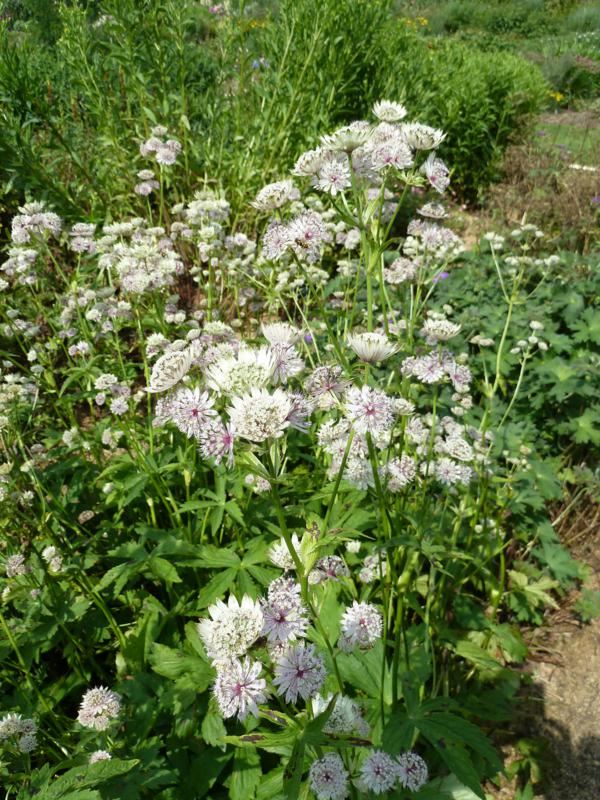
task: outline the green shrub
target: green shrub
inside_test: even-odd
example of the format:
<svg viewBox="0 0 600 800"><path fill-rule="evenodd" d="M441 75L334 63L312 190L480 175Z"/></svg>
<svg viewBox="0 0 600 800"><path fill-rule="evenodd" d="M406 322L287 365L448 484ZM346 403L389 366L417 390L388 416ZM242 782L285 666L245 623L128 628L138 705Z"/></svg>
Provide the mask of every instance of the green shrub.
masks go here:
<svg viewBox="0 0 600 800"><path fill-rule="evenodd" d="M269 180L278 177L319 132L364 115L378 98L405 99L411 114L450 122L445 154L456 162L455 189L473 198L494 175L497 156L523 128L529 115L539 107L543 84L537 71L511 56L483 54L464 47L434 46L392 14L389 0L283 0L273 11L263 4L219 18L192 0L155 2L104 0L93 8L59 3L60 35L52 48L43 43L34 26L18 32L6 25L0 35L1 154L4 213L29 197L44 198L69 219L77 210L95 218L105 214L111 199L138 214L140 205L131 191L139 165L130 157L154 124L165 124L184 144L185 159L176 190L182 195L202 185L208 175L221 182L237 212L248 208L245 197Z"/></svg>
<svg viewBox="0 0 600 800"><path fill-rule="evenodd" d="M569 30L583 32L589 32L600 31L600 5L595 4L593 5L585 5L573 10L568 16L565 21L565 25Z"/></svg>
<svg viewBox="0 0 600 800"><path fill-rule="evenodd" d="M408 105L439 125L444 121L447 139L442 148L443 155L454 164L453 183L455 189L475 200L480 189L488 184L495 178L500 157L510 142L521 136L534 116L539 112L545 103L547 87L540 72L518 57L501 52L485 53L449 42L435 48L412 53L414 61L400 68L397 78L397 92L404 91Z"/></svg>

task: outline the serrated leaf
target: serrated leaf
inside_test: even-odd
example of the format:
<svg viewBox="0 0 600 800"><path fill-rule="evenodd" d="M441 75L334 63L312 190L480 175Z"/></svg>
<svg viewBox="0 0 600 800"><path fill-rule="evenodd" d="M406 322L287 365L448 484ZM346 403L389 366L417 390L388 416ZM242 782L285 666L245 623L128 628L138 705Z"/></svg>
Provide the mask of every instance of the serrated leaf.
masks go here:
<svg viewBox="0 0 600 800"><path fill-rule="evenodd" d="M205 715L202 721L201 728L201 733L202 737L207 744L215 747L222 746L223 739L228 734L222 717L215 712L209 710Z"/></svg>
<svg viewBox="0 0 600 800"><path fill-rule="evenodd" d="M230 549L226 548L221 548L211 545L206 545L202 547L199 555L202 562L206 567L215 568L229 568L238 567L241 561L238 555Z"/></svg>
<svg viewBox="0 0 600 800"><path fill-rule="evenodd" d="M237 573L237 569L229 568L219 573L212 578L200 592L197 601L197 607L202 610L208 606L216 599L222 595L233 586Z"/></svg>
<svg viewBox="0 0 600 800"><path fill-rule="evenodd" d="M167 560L158 556L153 555L148 562L149 569L155 576L169 585L182 582L180 577L175 567Z"/></svg>
<svg viewBox="0 0 600 800"><path fill-rule="evenodd" d="M165 677L175 680L183 676L189 677L200 692L208 688L214 677L214 672L210 665L195 655L188 655L182 651L173 649L158 643L153 643L149 659L154 672Z"/></svg>

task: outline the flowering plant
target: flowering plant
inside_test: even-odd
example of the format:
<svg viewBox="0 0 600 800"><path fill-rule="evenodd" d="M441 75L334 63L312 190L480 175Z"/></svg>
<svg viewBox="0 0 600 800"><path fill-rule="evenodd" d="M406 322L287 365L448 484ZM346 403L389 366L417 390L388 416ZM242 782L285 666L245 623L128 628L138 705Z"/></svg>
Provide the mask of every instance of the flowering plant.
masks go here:
<svg viewBox="0 0 600 800"><path fill-rule="evenodd" d="M160 126L139 151L156 160L161 172L139 171L135 190L148 216L106 224L98 236L90 223L61 234L61 221L41 204L27 204L13 223L13 245L2 269L14 292L2 328L32 368L3 376L4 500L26 521L35 511L42 525L28 560L20 548L7 556L4 601L26 620L37 602L55 610L76 594L76 609L59 612L56 631L89 621L97 632L90 651L76 639L72 642L76 678L50 702L42 696L8 621L2 623L47 724L65 732L66 747L87 753L100 782L127 772L138 797L163 784L202 796L285 797L448 796L457 782L483 799L481 780L500 769L499 757L476 722L486 714L487 683L503 677L508 695L515 685L507 666L521 646L518 631L501 615L508 592L506 512L529 454L503 448L502 428L513 407L527 363L545 347L542 324L532 320L527 340L512 341L511 318L528 261L496 265L507 312L498 344L481 334L466 343L449 304L433 307L465 248L443 221L448 214L440 201L450 182L451 171L436 154L444 132L407 119L400 103L381 101L373 107L374 121L357 121L323 137L316 148L299 156L290 177L264 187L253 201L260 233L256 239L230 229L229 204L207 190L168 210L163 190L163 170L176 169L181 146ZM97 683L115 680L119 692L99 685L84 693L77 720L91 734L78 745L61 711L93 673ZM509 351L523 359L520 375L511 395L502 381L503 356ZM64 294L48 310L39 299L60 278ZM435 194L408 223L406 209L428 191ZM497 356L481 370L471 353L491 347ZM37 408L68 426L57 436ZM524 225L521 231L524 252L538 232ZM203 776L193 764L196 756L215 762ZM157 740L167 732L178 742L165 749ZM66 266L60 245L66 244L76 263ZM8 719L6 730L34 738Z"/></svg>

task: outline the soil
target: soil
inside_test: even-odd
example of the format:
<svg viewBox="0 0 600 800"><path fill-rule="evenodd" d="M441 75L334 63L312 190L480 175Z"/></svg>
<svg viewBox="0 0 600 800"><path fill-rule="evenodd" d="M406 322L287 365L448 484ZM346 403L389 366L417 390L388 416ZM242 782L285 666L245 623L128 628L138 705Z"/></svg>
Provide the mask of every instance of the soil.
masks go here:
<svg viewBox="0 0 600 800"><path fill-rule="evenodd" d="M531 683L524 691L518 717L512 722L511 740L523 737L537 741L539 748L545 751L542 760L543 780L536 784L535 800L600 800L600 618L583 625L573 607L581 592L575 590L565 601L563 607L549 616L545 627L532 632L530 643L530 659L527 670L531 676ZM586 585L588 589L600 590L600 507L589 500L584 508L566 517L558 528L575 557L587 564L590 571ZM495 800L513 800L517 792L515 782L510 782L491 793ZM520 757L513 745L504 749L506 765Z"/></svg>
<svg viewBox="0 0 600 800"><path fill-rule="evenodd" d="M596 128L599 123L599 115L597 111L589 110L583 110L579 111L571 110L563 110L558 113L554 112L543 113L540 117L540 125L566 124L583 128Z"/></svg>

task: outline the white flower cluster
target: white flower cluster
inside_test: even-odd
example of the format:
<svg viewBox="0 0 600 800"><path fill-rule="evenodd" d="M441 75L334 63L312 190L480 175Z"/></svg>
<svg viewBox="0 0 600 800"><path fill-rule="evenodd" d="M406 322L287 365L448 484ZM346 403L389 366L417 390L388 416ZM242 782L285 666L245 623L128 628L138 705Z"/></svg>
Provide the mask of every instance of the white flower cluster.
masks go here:
<svg viewBox="0 0 600 800"><path fill-rule="evenodd" d="M175 249L172 241L163 227L148 227L140 220L133 224L131 231L128 227L117 234L110 233L97 242L97 248L100 255L98 264L101 269L109 269L115 272L121 289L128 294L136 295L172 286L177 276L183 273L183 261ZM106 225L103 233L108 234Z"/></svg>
<svg viewBox="0 0 600 800"><path fill-rule="evenodd" d="M49 545L43 549L41 555L43 560L48 564L48 568L51 573L59 573L62 569L63 563L63 559L55 546Z"/></svg>
<svg viewBox="0 0 600 800"><path fill-rule="evenodd" d="M16 745L19 751L23 753L29 753L36 749L37 745L37 723L32 719L23 719L20 714L9 713L0 720L0 742L16 737Z"/></svg>
<svg viewBox="0 0 600 800"><path fill-rule="evenodd" d="M233 465L234 443L238 440L257 444L281 437L287 429L307 431L314 404L302 393L281 388L304 370L304 362L295 346L302 333L287 323L263 324L263 333L268 342L267 346L251 347L236 340L232 330L223 325L205 328L203 333L181 349L171 349L158 358L152 370L148 392L170 392L160 399L157 408L157 420L162 423L170 421L187 436L198 440L202 457ZM176 386L195 368L199 368L200 387Z"/></svg>
<svg viewBox="0 0 600 800"><path fill-rule="evenodd" d="M96 248L94 236L96 225L91 223L76 223L69 231L69 237L68 246L71 251L78 253L86 253L93 254Z"/></svg>
<svg viewBox="0 0 600 800"><path fill-rule="evenodd" d="M86 334L92 334L95 341L101 340L131 319L131 303L115 296L114 289L108 287L99 290L87 289L77 289L59 298L61 309L59 316L61 328L57 334L63 339L72 339L80 335L79 320L81 316L86 320Z"/></svg>
<svg viewBox="0 0 600 800"><path fill-rule="evenodd" d="M252 661L248 655L249 648L261 637L265 637L272 651L274 691L285 697L286 701L296 703L299 697L306 701L320 690L326 674L323 660L314 647L298 640L305 636L309 624L300 596L300 588L293 580L283 577L269 584L267 599L255 601L245 595L240 603L231 594L226 604L220 601L208 608L209 618L198 623L198 632L217 671L213 692L222 715L226 718L236 715L243 720L248 713L258 716L258 705L265 702L268 694L266 679L260 677L263 667L262 661Z"/></svg>
<svg viewBox="0 0 600 800"><path fill-rule="evenodd" d="M139 182L134 187L134 192L139 195L145 197L149 196L154 190L158 189L160 185L158 181L156 180L154 172L151 170L145 169L138 172L137 175Z"/></svg>
<svg viewBox="0 0 600 800"><path fill-rule="evenodd" d="M0 269L7 277L11 279L10 282L0 278L0 289L6 289L11 284L16 285L33 286L39 278L35 269L35 263L38 258L38 250L26 247L11 247L8 252L8 258L0 265Z"/></svg>
<svg viewBox="0 0 600 800"><path fill-rule="evenodd" d="M12 414L20 408L31 405L36 399L38 392L38 386L24 375L12 372L4 373L0 370L0 431L9 426Z"/></svg>
<svg viewBox="0 0 600 800"><path fill-rule="evenodd" d="M383 751L375 750L364 759L352 783L362 792L382 795L393 789L397 785L412 792L418 792L428 781L428 769L424 760L414 752L408 751L394 758ZM309 771L309 784L318 800L346 800L350 795L350 774L339 754L330 752L312 764Z"/></svg>
<svg viewBox="0 0 600 800"><path fill-rule="evenodd" d="M55 213L47 211L44 202L30 202L19 208L19 213L13 218L11 236L14 243L18 245L28 244L33 240L40 239L44 240L49 237L57 238L61 232L62 221Z"/></svg>
<svg viewBox="0 0 600 800"><path fill-rule="evenodd" d="M219 601L208 608L208 617L198 622L198 632L205 646L207 654L217 671L213 692L222 715L226 718L236 715L242 720L248 713L258 716L258 705L265 702L272 691L289 703L297 703L299 699L312 702L315 714L325 709L332 698L325 701L318 695L326 678L324 660L315 647L305 641L309 626L308 614L300 595L300 587L293 578L285 575L269 583L266 599L253 600L245 594L240 603L232 594L226 603ZM382 635L382 615L372 604L355 602L342 615L339 648L344 652L371 648ZM333 731L351 733L368 731L355 700L338 697L329 724ZM265 644L269 655L266 665L260 659L252 660L249 650L260 641L264 643L258 653L264 653ZM337 574L335 556L324 557L328 564L317 564L318 569L330 568ZM261 676L264 668L271 674L272 689L267 689L267 680Z"/></svg>
<svg viewBox="0 0 600 800"><path fill-rule="evenodd" d="M155 126L151 132L151 137L140 145L140 154L144 157L153 157L160 166L170 166L175 164L177 157L181 151L182 147L180 142L174 139L168 137L168 131L166 127L162 126Z"/></svg>
<svg viewBox="0 0 600 800"><path fill-rule="evenodd" d="M121 698L119 694L105 687L96 687L87 691L84 695L81 701L77 719L82 726L99 731L107 730L112 720L117 718L121 709Z"/></svg>

